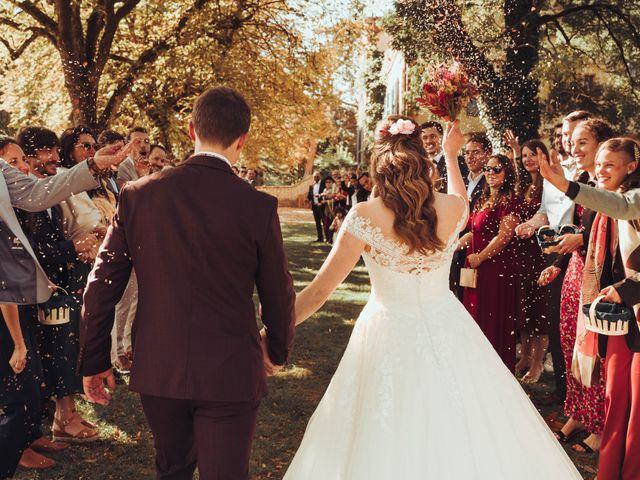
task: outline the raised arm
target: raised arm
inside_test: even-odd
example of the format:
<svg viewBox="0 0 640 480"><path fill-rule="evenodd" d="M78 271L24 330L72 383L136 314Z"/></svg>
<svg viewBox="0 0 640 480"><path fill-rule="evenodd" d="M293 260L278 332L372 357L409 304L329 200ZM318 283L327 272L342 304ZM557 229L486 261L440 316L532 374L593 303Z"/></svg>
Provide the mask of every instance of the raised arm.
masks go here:
<svg viewBox="0 0 640 480"><path fill-rule="evenodd" d="M9 193L12 206L28 211L35 212L41 211L54 206L74 194L95 188L99 185L90 171L86 162L79 163L71 169L53 176L41 179L36 179L28 176L9 166L5 161L0 159L0 165Z"/></svg>
<svg viewBox="0 0 640 480"><path fill-rule="evenodd" d="M469 201L466 187L463 180L458 161L458 155L464 142L464 138L460 129L459 120L452 123L448 122L443 137L443 150L446 164L448 181L448 193L458 195Z"/></svg>
<svg viewBox="0 0 640 480"><path fill-rule="evenodd" d="M573 182L570 182L565 193L576 203L580 204L587 208L604 214L610 217L621 220L635 220L640 218L640 189L635 189L624 193L612 192Z"/></svg>
<svg viewBox="0 0 640 480"><path fill-rule="evenodd" d="M28 211L35 212L41 211L54 206L74 194L99 187L99 183L90 169L88 161L82 162L65 172L61 172L56 175L42 179L35 179L23 174L10 166L4 160L0 159L0 167L7 186L12 206ZM103 170L124 160L135 144L131 142L122 148L114 147L106 147L98 151L93 161L97 170Z"/></svg>
<svg viewBox="0 0 640 480"><path fill-rule="evenodd" d="M302 323L319 309L339 284L343 282L356 265L365 246L364 242L347 231L344 224L330 253L314 279L297 297L295 305L296 325Z"/></svg>

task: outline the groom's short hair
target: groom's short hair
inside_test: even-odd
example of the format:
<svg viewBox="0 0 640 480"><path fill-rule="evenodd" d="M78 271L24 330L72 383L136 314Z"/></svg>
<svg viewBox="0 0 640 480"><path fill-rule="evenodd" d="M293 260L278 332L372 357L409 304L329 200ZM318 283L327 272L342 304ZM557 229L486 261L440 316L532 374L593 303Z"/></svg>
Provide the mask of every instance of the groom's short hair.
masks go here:
<svg viewBox="0 0 640 480"><path fill-rule="evenodd" d="M198 97L194 105L192 116L192 122L197 136L202 142L210 144L218 144L225 148L229 147L236 139L249 131L251 120L251 110L244 98L238 91L227 87L215 87L207 90Z"/></svg>

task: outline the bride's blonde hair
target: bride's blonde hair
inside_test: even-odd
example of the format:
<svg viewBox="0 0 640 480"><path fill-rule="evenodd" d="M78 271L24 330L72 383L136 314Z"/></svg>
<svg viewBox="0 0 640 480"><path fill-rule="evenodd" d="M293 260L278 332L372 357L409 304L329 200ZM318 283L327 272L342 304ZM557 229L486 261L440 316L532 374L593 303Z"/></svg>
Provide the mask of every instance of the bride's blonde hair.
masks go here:
<svg viewBox="0 0 640 480"><path fill-rule="evenodd" d="M437 217L434 205L434 194L433 179L436 170L433 163L429 160L421 138L419 125L409 117L392 115L379 123L376 129L376 135L371 162L371 170L375 189L386 207L395 212L394 229L399 238L409 246L410 252L418 251L422 254L428 254L444 248L444 244L437 236ZM412 134L401 133L395 134L390 133L391 126L399 120L410 121L416 126Z"/></svg>

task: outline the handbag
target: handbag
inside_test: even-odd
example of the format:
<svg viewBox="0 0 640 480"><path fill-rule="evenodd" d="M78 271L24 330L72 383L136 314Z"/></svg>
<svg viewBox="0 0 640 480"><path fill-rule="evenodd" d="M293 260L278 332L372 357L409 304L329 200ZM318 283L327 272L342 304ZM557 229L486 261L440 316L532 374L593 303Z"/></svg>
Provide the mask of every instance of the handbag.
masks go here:
<svg viewBox="0 0 640 480"><path fill-rule="evenodd" d="M477 269L464 267L460 269L460 286L466 288L477 288L477 283L478 273ZM473 229L471 229L472 238L471 239L471 251L473 252L474 248L473 243Z"/></svg>
<svg viewBox="0 0 640 480"><path fill-rule="evenodd" d="M73 307L78 301L72 296L64 294L52 296L47 302L38 305L38 320L40 324L45 325L52 326L65 324L71 322L71 312Z"/></svg>
<svg viewBox="0 0 640 480"><path fill-rule="evenodd" d="M477 283L478 273L477 269L471 268L466 268L460 268L460 286L467 288L477 288Z"/></svg>
<svg viewBox="0 0 640 480"><path fill-rule="evenodd" d="M598 296L593 302L582 307L585 320L585 328L590 331L600 334L610 336L620 336L627 335L629 331L629 322L635 319L635 314L633 310L625 305L607 302L602 302L603 296Z"/></svg>

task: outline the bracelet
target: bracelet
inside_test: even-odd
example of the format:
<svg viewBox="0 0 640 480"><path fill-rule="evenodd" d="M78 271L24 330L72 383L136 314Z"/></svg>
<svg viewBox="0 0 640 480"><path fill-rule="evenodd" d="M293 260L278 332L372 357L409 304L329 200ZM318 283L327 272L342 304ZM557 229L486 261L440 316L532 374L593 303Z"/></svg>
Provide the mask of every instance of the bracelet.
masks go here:
<svg viewBox="0 0 640 480"><path fill-rule="evenodd" d="M105 175L108 171L108 169L100 169L97 165L94 158L95 157L91 157L86 160L88 167L90 171L94 177L101 177Z"/></svg>

